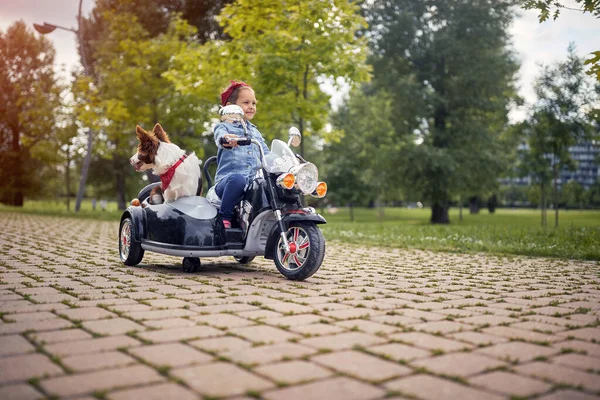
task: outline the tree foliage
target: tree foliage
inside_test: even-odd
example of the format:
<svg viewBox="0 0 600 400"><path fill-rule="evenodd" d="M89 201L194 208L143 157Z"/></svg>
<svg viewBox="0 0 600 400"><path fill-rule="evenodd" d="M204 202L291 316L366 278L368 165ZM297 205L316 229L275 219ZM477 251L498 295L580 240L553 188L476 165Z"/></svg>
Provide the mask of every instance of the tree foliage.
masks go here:
<svg viewBox="0 0 600 400"><path fill-rule="evenodd" d="M502 133L507 123L508 108L515 97L513 84L517 66L513 55L508 47L508 31L513 15L510 5L503 1L434 0L419 2L407 0L386 0L372 3L367 10L367 17L370 27L368 34L373 52L374 84L390 93L394 101L392 122L397 135L409 138L407 145L398 156L401 172L407 186L420 193L432 206L432 222L448 222L448 206L454 196L493 187L503 166Z"/></svg>
<svg viewBox="0 0 600 400"><path fill-rule="evenodd" d="M55 50L47 39L37 36L21 21L17 21L4 32L0 31L0 157L1 161L0 166L0 201L11 205L22 206L25 196L34 194L41 189L45 172L44 165L53 165L57 161L56 156L57 144L53 136L55 129L55 112L60 104L59 94L60 90L55 79L53 65ZM38 169L36 174L30 172Z"/></svg>
<svg viewBox="0 0 600 400"><path fill-rule="evenodd" d="M259 100L259 112L254 120L267 137L280 136L282 129L292 123L298 125L305 135L320 132L327 117L329 96L323 92L320 85L323 80L328 79L335 84L340 79L350 84L368 79L368 70L364 62L366 58L366 42L355 35L356 31L364 26L364 19L360 16L356 5L346 0L320 0L282 2L275 0L262 0L258 1L238 0L224 8L217 19L231 40L214 40L198 46L191 45L175 55L176 67L171 70L168 75L182 92L193 94L206 104L206 112L214 113L214 108L219 102L219 94L231 79L242 79L253 86Z"/></svg>

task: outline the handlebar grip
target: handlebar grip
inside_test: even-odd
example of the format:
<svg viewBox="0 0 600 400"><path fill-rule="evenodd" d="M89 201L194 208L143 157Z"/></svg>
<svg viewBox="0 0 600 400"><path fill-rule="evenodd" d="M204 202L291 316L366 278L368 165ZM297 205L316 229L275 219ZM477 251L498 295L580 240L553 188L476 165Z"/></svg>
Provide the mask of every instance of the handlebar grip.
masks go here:
<svg viewBox="0 0 600 400"><path fill-rule="evenodd" d="M252 143L250 138L246 138L248 139L241 139L237 141L237 144L240 146L247 146L252 144L250 143Z"/></svg>

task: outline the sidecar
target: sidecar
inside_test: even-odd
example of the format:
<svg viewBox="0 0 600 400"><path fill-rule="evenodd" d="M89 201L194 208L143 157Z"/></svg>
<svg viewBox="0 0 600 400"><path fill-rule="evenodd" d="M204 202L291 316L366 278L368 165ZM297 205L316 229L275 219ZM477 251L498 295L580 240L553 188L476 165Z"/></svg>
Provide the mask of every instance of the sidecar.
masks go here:
<svg viewBox="0 0 600 400"><path fill-rule="evenodd" d="M121 218L119 233L119 246L120 258L125 265L133 266L141 263L145 250L168 255L183 257L183 269L187 272L196 272L200 267L200 257L232 256L242 264L248 263L256 256L265 254L265 233L270 232L276 221L271 212L261 216L261 223L248 231L247 238L255 238L255 240L245 240L241 229L225 229L215 207L205 198L198 195L181 198L173 202L152 205L146 202L145 206L131 206L124 211ZM150 184L139 192L138 198L142 201L147 198L154 184Z"/></svg>

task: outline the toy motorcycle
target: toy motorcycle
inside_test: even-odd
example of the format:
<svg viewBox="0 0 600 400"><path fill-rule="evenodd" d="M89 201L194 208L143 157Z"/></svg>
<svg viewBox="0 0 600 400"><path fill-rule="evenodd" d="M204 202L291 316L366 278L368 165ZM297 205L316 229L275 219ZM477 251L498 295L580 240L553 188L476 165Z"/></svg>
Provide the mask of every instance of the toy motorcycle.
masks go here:
<svg viewBox="0 0 600 400"><path fill-rule="evenodd" d="M257 145L260 150L262 168L236 208L234 228L225 229L215 206L207 198L199 196L184 197L168 203L151 204L147 201L151 190L157 183L146 186L137 197L146 207L131 206L125 210L121 218L119 233L119 252L121 260L125 265L132 266L139 264L147 251L183 257L183 268L187 273L200 270L200 257L232 256L241 264L249 263L257 256L272 259L280 273L290 280L303 280L313 275L321 266L325 252L325 239L317 224L323 224L327 221L311 207L302 207L301 196L309 194L318 198L324 197L327 190L326 182L318 182L318 168L292 152L290 145L296 146L300 144L301 136L297 128L291 128L288 144L278 139L273 140L270 153L266 157L259 142L249 137L241 137L236 141L239 146ZM222 120L242 121L243 111L239 106L231 105L222 108L220 112ZM216 162L216 157L211 157L204 164L203 171L210 188L212 183L208 167ZM206 197L215 197L213 187Z"/></svg>

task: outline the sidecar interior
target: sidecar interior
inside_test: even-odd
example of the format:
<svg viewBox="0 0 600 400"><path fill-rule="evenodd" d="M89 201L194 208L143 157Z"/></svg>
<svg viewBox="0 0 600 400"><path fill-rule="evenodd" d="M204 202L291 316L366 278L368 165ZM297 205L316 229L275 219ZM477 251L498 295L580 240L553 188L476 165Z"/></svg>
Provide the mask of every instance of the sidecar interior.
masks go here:
<svg viewBox="0 0 600 400"><path fill-rule="evenodd" d="M160 180L159 182L153 182L147 185L143 188L140 191L137 197L140 201L141 202L142 202L148 198L152 190L156 187L161 185L161 184ZM202 174L200 174L200 176L198 180L198 188L196 194L196 196L201 196L202 194L202 185L203 181Z"/></svg>

